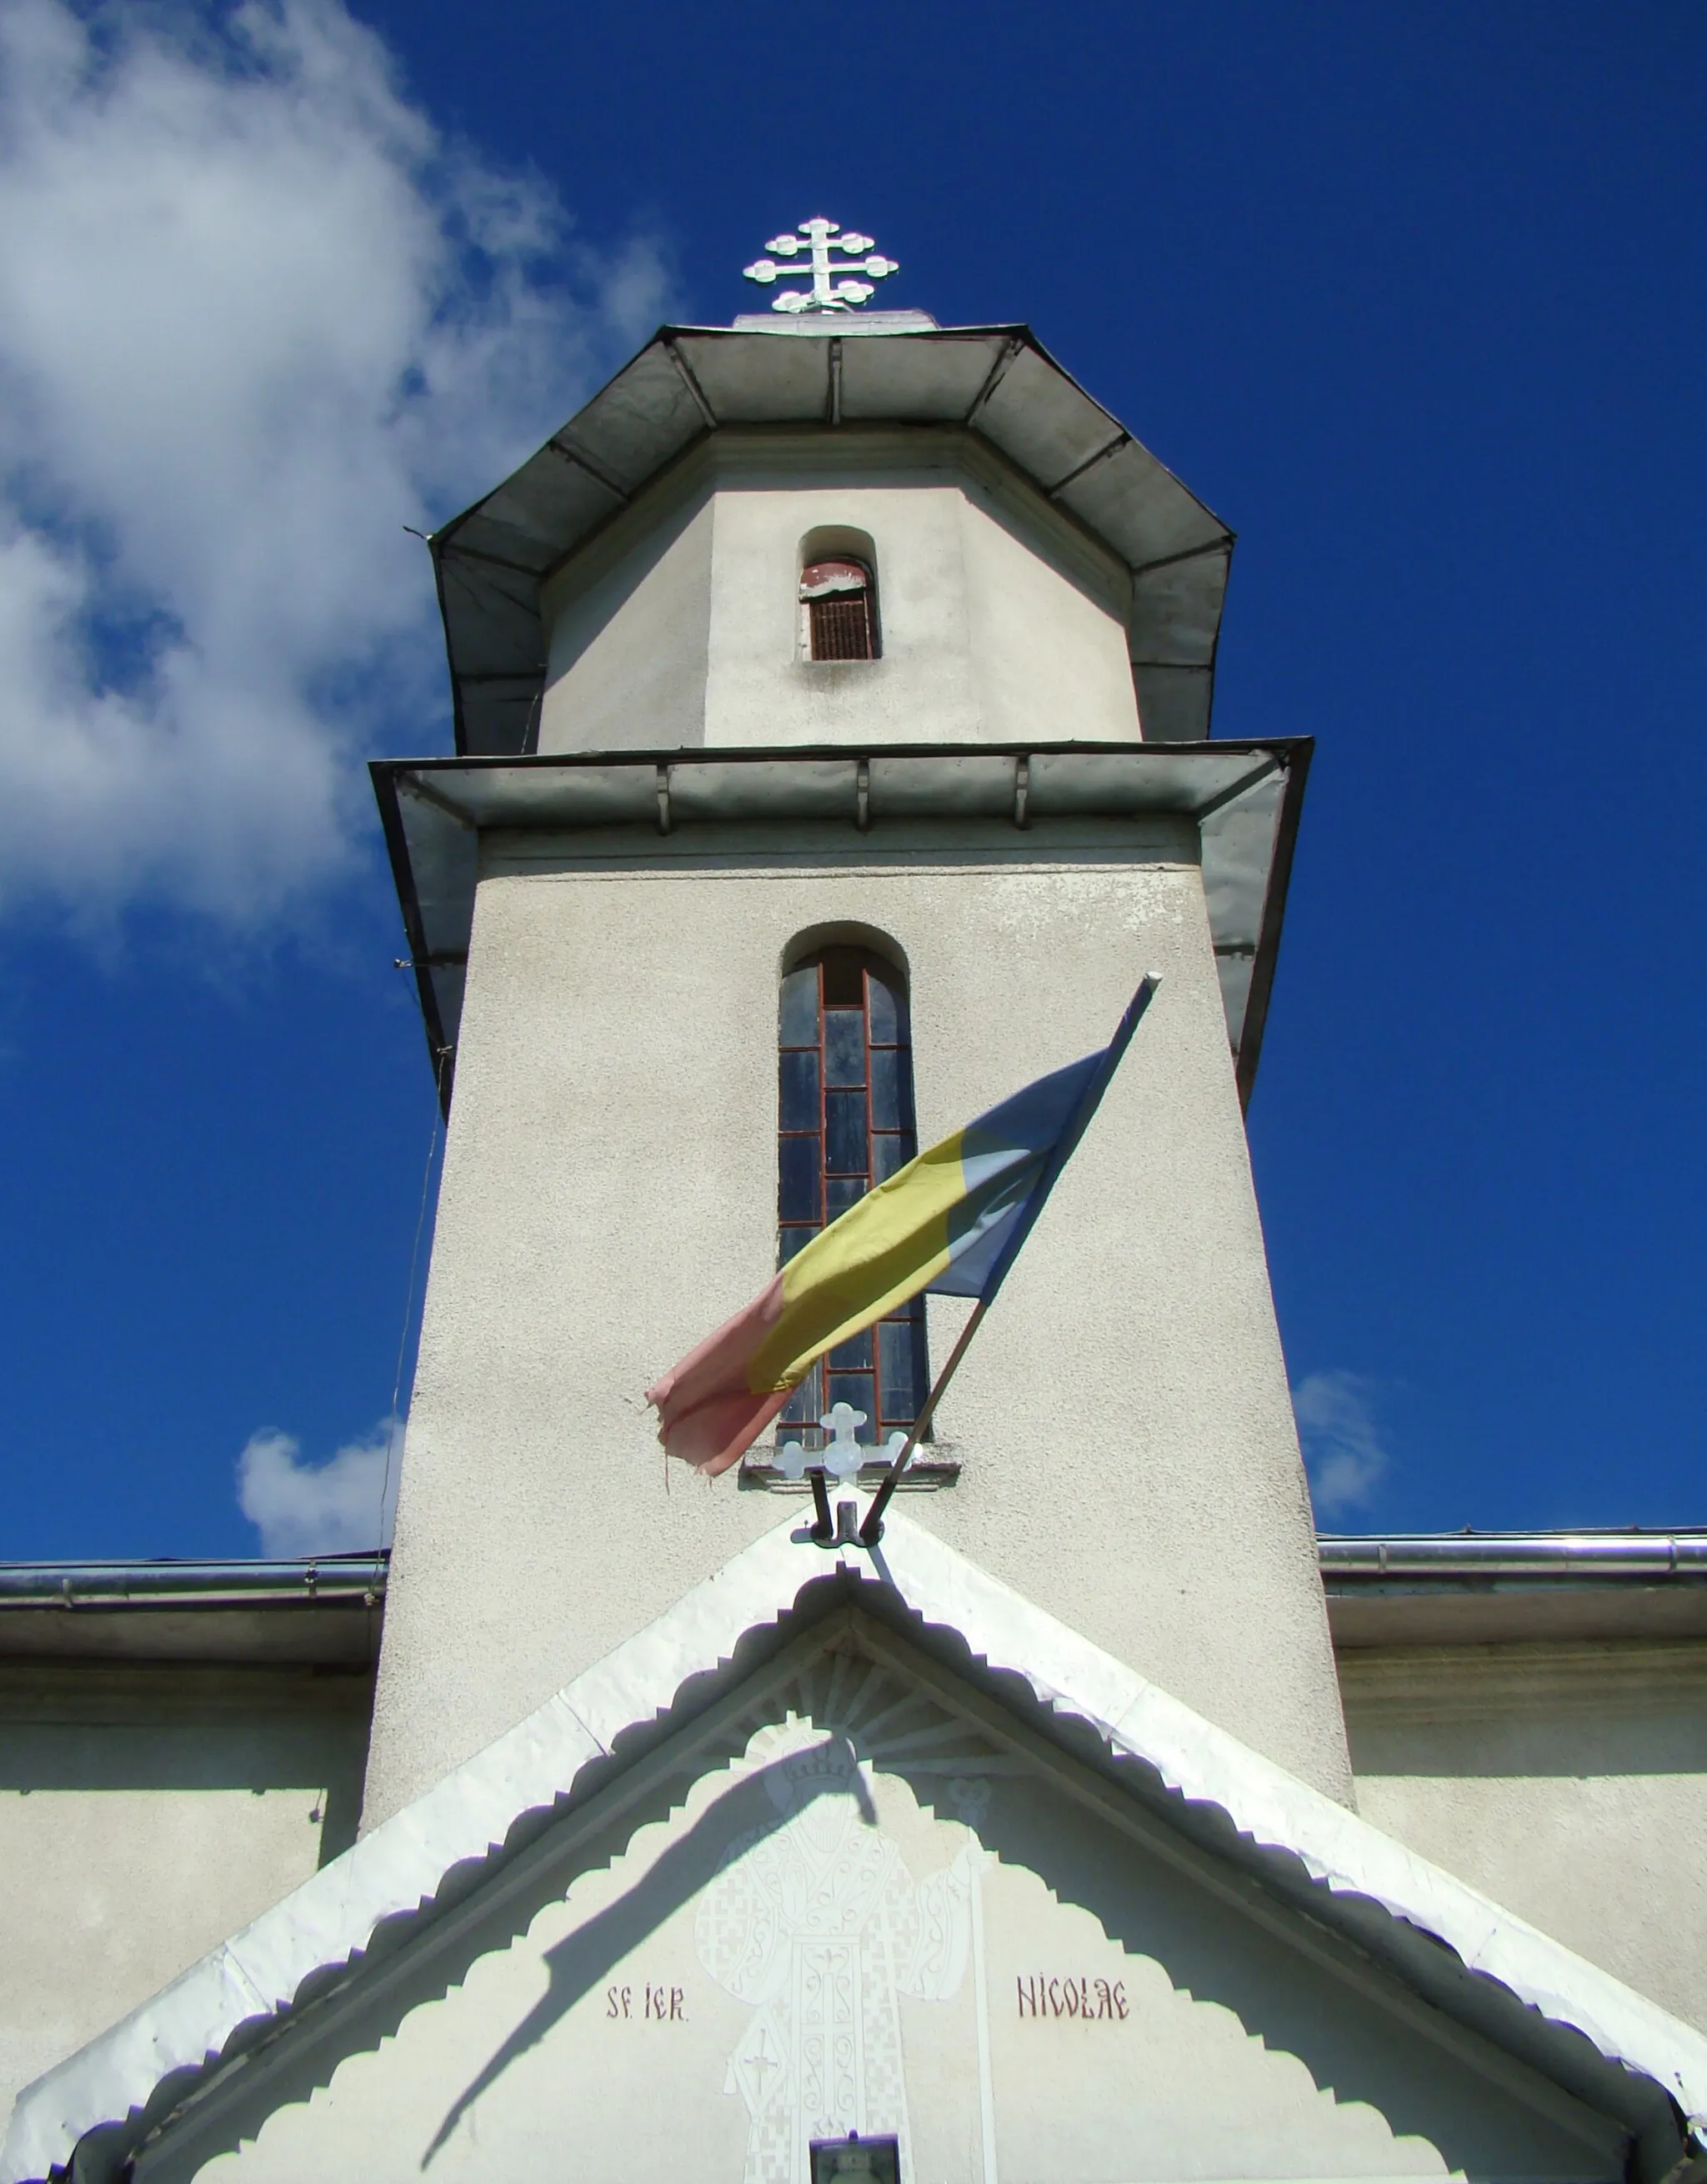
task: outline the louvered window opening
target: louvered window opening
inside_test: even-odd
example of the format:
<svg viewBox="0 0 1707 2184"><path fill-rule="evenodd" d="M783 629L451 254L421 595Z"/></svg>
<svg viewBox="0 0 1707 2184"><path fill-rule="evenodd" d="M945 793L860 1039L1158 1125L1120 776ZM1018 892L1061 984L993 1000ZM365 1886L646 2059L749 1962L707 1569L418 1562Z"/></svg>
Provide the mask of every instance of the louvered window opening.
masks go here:
<svg viewBox="0 0 1707 2184"><path fill-rule="evenodd" d="M809 601L811 656L814 660L867 660L873 657L869 602L865 593L854 598L828 598Z"/></svg>
<svg viewBox="0 0 1707 2184"><path fill-rule="evenodd" d="M846 947L827 950L782 980L779 1045L779 1265L784 1265L824 1227L916 1153L909 1020L904 983L899 972L870 952ZM833 1350L815 1366L781 1413L778 1431L815 1450L827 1440L817 1420L842 1400L866 1414L856 1438L871 1445L913 1424L928 1386L923 1300L917 1298L871 1329Z"/></svg>
<svg viewBox="0 0 1707 2184"><path fill-rule="evenodd" d="M870 571L859 562L838 559L812 564L803 571L799 594L807 611L809 658L814 661L869 660L877 656L873 587Z"/></svg>

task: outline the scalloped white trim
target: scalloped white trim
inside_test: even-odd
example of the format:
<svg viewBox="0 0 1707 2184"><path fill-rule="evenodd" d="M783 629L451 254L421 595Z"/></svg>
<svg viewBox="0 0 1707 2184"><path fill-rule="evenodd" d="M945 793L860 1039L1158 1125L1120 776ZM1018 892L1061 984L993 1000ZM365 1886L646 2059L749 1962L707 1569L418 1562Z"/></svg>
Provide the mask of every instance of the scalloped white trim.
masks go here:
<svg viewBox="0 0 1707 2184"><path fill-rule="evenodd" d="M287 2008L311 1978L359 1957L381 1924L430 1903L454 1867L491 1857L525 1815L565 1803L587 1763L609 1755L620 1734L667 1712L685 1682L726 1662L748 1630L775 1623L808 1585L838 1565L865 1584L881 1581L869 1558L854 1548L833 1557L796 1541L791 1516L546 1703L113 2027L19 2093L0 2158L0 2184L41 2184L90 2131L141 2114L168 2078L214 2064L243 2025ZM1291 1853L1328 1890L1366 1899L1443 1942L1468 1966L1669 2092L1696 2127L1707 2113L1707 2037L1246 1747L902 1517L890 1518L882 1548L884 1566L905 1605L931 1624L954 1630L993 1670L1020 1675L1043 1702L1087 1723L1113 1752L1142 1760L1185 1799L1215 1806L1256 1846Z"/></svg>

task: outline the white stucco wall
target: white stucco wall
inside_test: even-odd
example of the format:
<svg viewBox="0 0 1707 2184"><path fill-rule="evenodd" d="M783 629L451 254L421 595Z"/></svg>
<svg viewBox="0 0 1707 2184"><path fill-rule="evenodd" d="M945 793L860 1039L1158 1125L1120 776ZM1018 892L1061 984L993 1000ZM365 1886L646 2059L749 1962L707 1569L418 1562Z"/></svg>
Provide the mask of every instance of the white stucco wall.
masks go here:
<svg viewBox="0 0 1707 2184"><path fill-rule="evenodd" d="M664 2184L684 2168L742 2184L802 2184L814 2135L895 2133L903 2177L946 2184L1175 2184L1178 2178L1610 2180L1623 2172L1624 2134L1375 1975L1363 1956L1276 1914L1261 1919L1121 1821L1120 1793L1093 1807L1063 1788L1049 1758L989 1736L942 1688L921 1693L892 1647L874 1662L853 1642L762 1674L740 1714L644 1763L653 1784L598 1833L569 1821L534 1847L489 1912L475 1897L423 1947L394 1958L371 1999L315 2016L143 2154L137 2184L290 2184L319 2176L461 2181L573 2173Z"/></svg>
<svg viewBox="0 0 1707 2184"><path fill-rule="evenodd" d="M491 844L475 913L469 989L403 1483L364 1817L389 1814L666 1607L776 1518L776 1501L665 1469L641 1390L768 1279L775 1266L776 989L784 950L801 933L859 926L887 934L911 965L920 1137L926 1144L1043 1072L1104 1043L1142 973L1161 971L1163 993L945 1404L938 1429L967 1464L958 1488L909 1507L963 1551L1234 1733L1337 1795L1349 1785L1311 1529L1190 826L1165 822L884 834L881 848L812 827L746 839L694 832L643 843L513 836ZM939 1360L961 1306L946 1303L932 1321Z"/></svg>
<svg viewBox="0 0 1707 2184"><path fill-rule="evenodd" d="M1359 1810L1371 1820L1698 2026L1707 2027L1707 1646L1626 1644L1422 1648L1343 1654L1341 1670Z"/></svg>
<svg viewBox="0 0 1707 2184"><path fill-rule="evenodd" d="M620 541L577 562L574 582L558 582L550 615L548 688L542 714L540 749L642 749L696 745L703 742L710 608L713 506L706 495L685 502L671 494L668 511L637 535L626 526Z"/></svg>
<svg viewBox="0 0 1707 2184"><path fill-rule="evenodd" d="M365 1747L368 1680L163 1669L129 1673L80 1666L0 1671L0 2114L19 2087L97 2033L308 1876L352 1836Z"/></svg>
<svg viewBox="0 0 1707 2184"><path fill-rule="evenodd" d="M1017 496L998 498L969 483L961 503L959 526L969 638L984 736L993 740L1132 738L1141 732L1125 625L1131 579L1111 560L1093 576L1086 560L1060 552L1066 541L1021 515Z"/></svg>
<svg viewBox="0 0 1707 2184"><path fill-rule="evenodd" d="M828 434L726 437L658 486L545 588L549 660L538 742L541 750L878 741L1131 740L1140 733L1124 623L1131 580L1123 567L965 435ZM802 542L815 530L863 532L874 543L884 656L870 663L815 663L801 657L798 591Z"/></svg>

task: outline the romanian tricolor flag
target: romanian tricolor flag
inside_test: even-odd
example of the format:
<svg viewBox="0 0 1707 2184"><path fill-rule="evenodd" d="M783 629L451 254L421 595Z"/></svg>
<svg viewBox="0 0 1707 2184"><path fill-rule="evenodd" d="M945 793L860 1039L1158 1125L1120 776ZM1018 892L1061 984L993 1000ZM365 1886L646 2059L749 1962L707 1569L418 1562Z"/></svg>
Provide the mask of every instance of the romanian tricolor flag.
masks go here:
<svg viewBox="0 0 1707 2184"><path fill-rule="evenodd" d="M1149 978L1142 983L1109 1046L1034 1082L898 1170L806 1245L749 1304L697 1346L646 1394L660 1415L659 1440L668 1452L713 1475L730 1468L762 1432L817 1359L923 1291L991 1300L1106 1089L1155 987Z"/></svg>

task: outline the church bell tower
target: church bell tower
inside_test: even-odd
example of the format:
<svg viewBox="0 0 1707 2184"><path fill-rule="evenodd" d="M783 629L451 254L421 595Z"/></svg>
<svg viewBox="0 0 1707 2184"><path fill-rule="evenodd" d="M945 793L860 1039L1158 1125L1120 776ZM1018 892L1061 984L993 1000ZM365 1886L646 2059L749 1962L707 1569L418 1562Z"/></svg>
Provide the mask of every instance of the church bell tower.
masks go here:
<svg viewBox="0 0 1707 2184"><path fill-rule="evenodd" d="M906 1158L1035 1078L1104 1044L1142 975L1160 973L1157 1000L919 1451L904 1514L1253 1747L1340 1799L1350 1782L1315 1546L1244 1137L1309 749L1298 741L1210 737L1214 663L1232 533L1019 326L941 327L922 312L863 309L891 265L867 239L815 220L748 270L772 290L802 261L811 281L726 327L666 326L527 463L431 539L455 700L456 756L374 766L449 1134L402 1483L364 1819L384 1819L805 1505L766 1439L714 1484L663 1462L642 1391L839 1212ZM911 1419L967 1308L936 1298L899 1312L816 1368L776 1431L812 1437L821 1406L850 1401L873 1447Z"/></svg>
<svg viewBox="0 0 1707 2184"><path fill-rule="evenodd" d="M1244 1136L1309 749L1209 734L1228 531L1018 327L862 310L893 267L870 240L811 220L748 270L776 302L724 327L667 326L529 462L433 538L456 705L457 755L375 766L448 1135L388 1588L359 1835L312 1872L216 1858L264 1908L20 2091L0 2152L0 2184L488 2184L496 2176L765 2184L1707 2184L1707 2038L1660 1998L1699 1999L1699 1703L1684 1540L1480 1540L1431 1597L1380 1591L1353 1608L1359 1815ZM137 1865L134 1796L61 1818L64 1905L158 1875L189 1909L182 1845L231 1815L232 1739L280 1765L266 1719L297 1632L220 1591L243 1632L241 1675L186 1662L199 1690L123 1734L172 1780L173 1856ZM16 1933L50 1935L52 1972L12 1983L45 2019L125 1980L130 1933L102 1928L103 1962L32 1903ZM132 1649L182 1644L193 1607L147 1638L153 1573L75 1716L75 1748L142 1682ZM16 1714L93 1626L66 1576ZM1487 1892L1504 1874L1598 1952L1591 1962ZM1336 1543L1407 1568L1445 1541ZM219 1786L186 1836L181 1769ZM72 1745L58 1724L36 1768L58 1791ZM1548 1581L1487 1591L1531 1556Z"/></svg>

